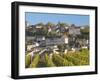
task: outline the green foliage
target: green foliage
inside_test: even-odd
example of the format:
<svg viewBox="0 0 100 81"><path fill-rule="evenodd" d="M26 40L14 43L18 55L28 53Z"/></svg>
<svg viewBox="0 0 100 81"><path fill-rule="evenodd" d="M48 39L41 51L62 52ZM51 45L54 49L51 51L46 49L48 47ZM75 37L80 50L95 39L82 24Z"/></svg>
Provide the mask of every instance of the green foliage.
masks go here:
<svg viewBox="0 0 100 81"><path fill-rule="evenodd" d="M71 62L75 65L81 65L81 61L78 59L70 55L63 54L65 55L63 57L67 59L67 60Z"/></svg>
<svg viewBox="0 0 100 81"><path fill-rule="evenodd" d="M39 54L36 54L34 57L34 58L31 64L30 63L30 68L38 67L37 66L40 58Z"/></svg>
<svg viewBox="0 0 100 81"><path fill-rule="evenodd" d="M59 55L57 54L53 54L53 58L52 56L54 63L58 66L72 66L74 64L70 62Z"/></svg>
<svg viewBox="0 0 100 81"><path fill-rule="evenodd" d="M55 65L50 57L46 54L45 55L44 59L45 57L45 64L47 67L51 67L55 66Z"/></svg>
<svg viewBox="0 0 100 81"><path fill-rule="evenodd" d="M31 56L29 55L25 55L25 66L26 68L29 67L29 66L31 62Z"/></svg>
<svg viewBox="0 0 100 81"><path fill-rule="evenodd" d="M69 24L62 22L58 22L58 24L57 25L61 27L65 27L70 25Z"/></svg>
<svg viewBox="0 0 100 81"><path fill-rule="evenodd" d="M42 31L43 35L47 35L48 31L47 27L44 26L41 31Z"/></svg>
<svg viewBox="0 0 100 81"><path fill-rule="evenodd" d="M41 22L35 25L39 26L43 26L45 25Z"/></svg>
<svg viewBox="0 0 100 81"><path fill-rule="evenodd" d="M33 36L35 32L34 31L26 30L25 32L27 36Z"/></svg>
<svg viewBox="0 0 100 81"><path fill-rule="evenodd" d="M55 24L51 22L49 22L45 25L48 27L54 26Z"/></svg>
<svg viewBox="0 0 100 81"><path fill-rule="evenodd" d="M58 47L61 53L62 52L66 49L67 46L64 44L60 45L58 45Z"/></svg>
<svg viewBox="0 0 100 81"><path fill-rule="evenodd" d="M80 30L81 32L81 34L82 38L89 39L89 27L87 25L85 28Z"/></svg>
<svg viewBox="0 0 100 81"><path fill-rule="evenodd" d="M59 36L57 32L52 30L51 32L47 33L46 37L50 37L50 38L54 37Z"/></svg>
<svg viewBox="0 0 100 81"><path fill-rule="evenodd" d="M75 65L88 65L89 63L89 50L87 49L81 49L80 52L70 53L72 54L65 54L63 57L70 61Z"/></svg>
<svg viewBox="0 0 100 81"><path fill-rule="evenodd" d="M51 58L50 57L48 54L44 54L43 59L42 57L41 59L39 54L37 54L33 57L33 61L31 63L31 56L30 55L26 55L25 58L25 66L26 68L31 67L29 68L40 67L51 67L66 66L78 66L89 65L89 50L87 49L80 49L80 51L74 52L69 52L66 54L60 53L62 54L53 54Z"/></svg>

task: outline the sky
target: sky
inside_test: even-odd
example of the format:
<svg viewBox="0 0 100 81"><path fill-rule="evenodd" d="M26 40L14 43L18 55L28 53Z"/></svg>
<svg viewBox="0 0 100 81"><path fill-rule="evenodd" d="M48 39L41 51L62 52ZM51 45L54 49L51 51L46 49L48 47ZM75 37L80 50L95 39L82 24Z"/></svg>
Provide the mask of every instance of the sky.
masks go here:
<svg viewBox="0 0 100 81"><path fill-rule="evenodd" d="M59 23L57 22L62 22L70 24L74 24L78 26L89 25L89 15L82 15L68 14L60 14L56 13L58 14L52 13L38 13L34 12L36 13L32 12L25 12L25 22L26 20L29 24L33 25L43 22L41 23L47 24L45 23L51 22L55 24Z"/></svg>

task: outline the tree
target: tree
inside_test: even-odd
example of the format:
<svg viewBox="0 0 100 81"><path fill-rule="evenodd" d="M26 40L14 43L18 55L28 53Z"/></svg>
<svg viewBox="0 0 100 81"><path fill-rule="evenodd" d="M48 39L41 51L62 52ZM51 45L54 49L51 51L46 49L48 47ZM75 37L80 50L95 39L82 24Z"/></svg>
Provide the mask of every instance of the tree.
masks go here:
<svg viewBox="0 0 100 81"><path fill-rule="evenodd" d="M49 22L46 24L47 27L51 27L55 25L54 23Z"/></svg>
<svg viewBox="0 0 100 81"><path fill-rule="evenodd" d="M89 39L89 26L86 25L83 30L82 28L81 30L81 34L83 38L88 39Z"/></svg>
<svg viewBox="0 0 100 81"><path fill-rule="evenodd" d="M63 45L58 45L58 47L61 53L62 52L65 50L66 46L65 44L61 44Z"/></svg>
<svg viewBox="0 0 100 81"><path fill-rule="evenodd" d="M47 35L48 31L48 29L45 25L42 29L43 35Z"/></svg>
<svg viewBox="0 0 100 81"><path fill-rule="evenodd" d="M35 25L39 26L43 26L45 25L41 22Z"/></svg>
<svg viewBox="0 0 100 81"><path fill-rule="evenodd" d="M70 26L66 23L62 22L58 22L58 24L57 25L61 27L63 27Z"/></svg>

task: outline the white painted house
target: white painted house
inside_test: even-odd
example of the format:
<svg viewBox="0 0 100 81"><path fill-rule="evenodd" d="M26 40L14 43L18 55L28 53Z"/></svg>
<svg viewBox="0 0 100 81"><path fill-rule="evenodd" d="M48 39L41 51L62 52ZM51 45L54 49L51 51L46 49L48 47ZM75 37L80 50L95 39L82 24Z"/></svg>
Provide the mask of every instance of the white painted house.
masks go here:
<svg viewBox="0 0 100 81"><path fill-rule="evenodd" d="M33 47L33 45L27 45L27 51L30 51Z"/></svg>
<svg viewBox="0 0 100 81"><path fill-rule="evenodd" d="M27 51L30 51L32 48L40 46L39 45L39 43L35 42L37 43L35 43L32 45L27 45Z"/></svg>

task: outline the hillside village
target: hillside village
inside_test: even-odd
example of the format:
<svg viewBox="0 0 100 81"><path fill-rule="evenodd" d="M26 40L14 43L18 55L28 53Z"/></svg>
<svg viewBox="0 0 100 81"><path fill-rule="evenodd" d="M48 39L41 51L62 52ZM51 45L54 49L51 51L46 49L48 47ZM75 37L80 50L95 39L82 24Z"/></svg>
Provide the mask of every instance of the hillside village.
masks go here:
<svg viewBox="0 0 100 81"><path fill-rule="evenodd" d="M35 25L30 25L26 23L26 28L25 33L26 31L25 42L25 50L26 54L29 54L33 57L36 53L37 55L37 53L41 55L42 58L45 53L48 53L50 56L51 57L53 53L59 54L60 52L65 53L67 53L69 51L74 51L72 52L78 51L82 48L89 49L89 26L82 26L84 27L73 25L75 24L69 25L64 23L58 22L58 24L56 24L56 25L49 22L48 23L44 25L43 23L39 23Z"/></svg>

